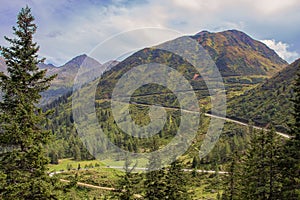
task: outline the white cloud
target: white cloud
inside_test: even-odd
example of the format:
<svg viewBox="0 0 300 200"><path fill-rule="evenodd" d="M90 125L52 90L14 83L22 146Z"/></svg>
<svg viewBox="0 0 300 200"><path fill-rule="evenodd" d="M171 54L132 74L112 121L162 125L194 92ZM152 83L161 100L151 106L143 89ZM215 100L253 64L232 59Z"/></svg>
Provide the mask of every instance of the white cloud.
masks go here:
<svg viewBox="0 0 300 200"><path fill-rule="evenodd" d="M282 41L277 42L273 39L271 40L262 40L260 41L266 44L266 45L272 49L282 58L289 62L291 62L298 58L299 58L299 54L297 52L293 51L289 51L289 44L281 42Z"/></svg>
<svg viewBox="0 0 300 200"><path fill-rule="evenodd" d="M286 10L291 9L300 2L297 1L299 0L290 0L286 1L278 0L263 0L258 3L254 4L257 10L258 10L266 15L272 14L276 14L279 12L285 11Z"/></svg>

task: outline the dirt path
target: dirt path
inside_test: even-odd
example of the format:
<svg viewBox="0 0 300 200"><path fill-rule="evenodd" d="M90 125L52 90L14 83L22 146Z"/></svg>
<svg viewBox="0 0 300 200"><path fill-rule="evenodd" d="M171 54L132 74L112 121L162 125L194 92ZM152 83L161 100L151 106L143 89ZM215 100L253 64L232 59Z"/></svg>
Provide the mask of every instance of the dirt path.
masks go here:
<svg viewBox="0 0 300 200"><path fill-rule="evenodd" d="M97 189L108 190L112 191L116 190L115 188L105 187L93 185L80 182L77 182L77 185L86 187L91 188ZM69 180L61 179L60 180L61 182L65 182L67 183L71 182Z"/></svg>

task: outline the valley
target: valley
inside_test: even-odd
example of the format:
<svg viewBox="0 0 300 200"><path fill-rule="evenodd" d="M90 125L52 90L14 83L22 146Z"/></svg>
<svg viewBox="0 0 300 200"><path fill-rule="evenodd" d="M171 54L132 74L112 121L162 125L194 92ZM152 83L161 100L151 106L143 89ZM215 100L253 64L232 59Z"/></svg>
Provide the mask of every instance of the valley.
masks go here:
<svg viewBox="0 0 300 200"><path fill-rule="evenodd" d="M275 55L273 51L267 49L263 44L257 43L255 44L265 49L258 52L270 53L269 61L263 60L268 64L261 64L263 70L251 70L247 64L244 71L236 72L228 70L234 65L228 65L222 73L227 97L227 117L210 114L210 99L208 90L203 79L199 75L196 79L192 78L197 74L188 63L167 52L150 49L143 49L117 64L103 74L100 80L90 82L91 85L98 85L95 97L95 103L98 122L109 140L124 150L137 153L148 152L152 149L153 139L140 139L126 136L119 127L115 125L110 108L112 90L119 76L124 74L133 67L141 64L154 62L166 63L183 73L184 77L189 80L198 99L201 112L201 125L191 145L185 154L181 156L183 167L192 174L194 168L205 175L198 176L208 176L210 171L219 175L223 171L227 171L230 164L231 154L237 150L243 152L254 134L260 131L270 132L272 128L276 128L275 133L286 140L291 138L286 128L288 123L292 118L289 109L293 109L288 99L294 96L280 96L286 100L277 100L278 95L269 102L260 97L260 89L273 94L284 94L280 91L286 91L286 94L293 95L290 89L299 65L298 61L290 65ZM105 143L90 144L93 149L85 149L84 141L93 141L93 131L96 135L96 125L87 123L89 135L83 136L88 140L78 138L73 122L72 111L72 96L76 94L69 93L47 105L47 109L54 109L55 113L51 118L52 123L47 125L55 135L53 144L49 146L48 151L52 161L56 162L60 159L71 157L75 160L83 160L96 158L106 165L107 161L112 168L124 168L124 163L117 153L114 158L104 156L106 151L111 151ZM132 119L138 124L143 126L150 122L148 116L149 106L156 105L162 105L167 114L167 124L154 140L158 141L160 148L162 148L171 141L180 123L180 113L184 112L195 113L193 109L182 109L172 91L154 84L144 86L135 91L131 97L129 107ZM201 160L197 157L211 118L217 118L226 122L219 140L213 150ZM216 189L221 186L208 184L208 188L219 191L214 193L207 192L202 198L217 198L218 193L222 193L223 189ZM267 106L278 106L277 110L267 108L259 110L253 103L263 104ZM82 89L86 97L91 96L90 91L83 86ZM270 65L270 61L276 63L277 68L267 68L263 65ZM205 185L210 182L215 183L216 179L212 176L203 183ZM227 38L229 33L240 36L240 32L225 32ZM260 116L258 112L262 113L264 121L259 121L256 116ZM285 116L285 121L278 121L276 116ZM84 114L84 110L82 110L84 118L89 121L90 114ZM252 115L246 109L256 109L256 113ZM192 91L178 91L183 94L188 94ZM214 52L215 61L222 58L217 58L218 54ZM282 102L281 107L272 101ZM250 39L243 34L241 38L247 38L248 44ZM81 177L89 176L80 171ZM80 172L73 171L66 174L75 174ZM223 65L217 64L218 69L222 69ZM247 102L252 103L252 107L247 107ZM99 185L107 187L100 180ZM275 122L271 127L267 126L271 122ZM82 183L91 184L90 180ZM147 163L139 164L146 167ZM245 112L240 112L242 106ZM134 167L134 158L131 166ZM243 64L238 66L243 69ZM264 96L271 97L268 93ZM144 170L147 168L136 167ZM266 113L270 116L265 118ZM59 177L64 177L63 173ZM257 68L259 65L252 66ZM109 153L113 155L114 151ZM274 90L267 89L274 88Z"/></svg>
<svg viewBox="0 0 300 200"><path fill-rule="evenodd" d="M297 101L299 97L298 78L300 59L289 64L263 43L238 30L229 30L216 33L205 31L186 37L198 44L189 49L184 49L185 45L180 43L182 38L177 38L152 47L144 47L120 61L109 61L103 64L85 54L77 56L60 67L49 64L39 63L38 68L45 71L45 78L58 74L49 85L49 90L41 89L41 100L33 104L41 107L31 113L47 113L38 123L48 134L47 141L41 144L45 151L37 150L50 161L43 170L47 169L47 177L57 182L61 199L153 199L163 199L170 196L171 199L239 199L245 190L250 194L258 187L271 194L285 189L292 184L283 178L294 173L286 168L284 157L290 156L291 165L297 162L294 156L299 141L298 124ZM11 66L6 66L4 58L0 57L1 79L4 83ZM6 93L3 109L7 112L10 98L20 107L19 101ZM205 58L194 65L190 59L184 58L177 52L183 52L190 58ZM11 145L1 147L1 155L11 154ZM142 82L149 77L153 80L163 80L164 84ZM140 66L147 66L132 76L127 75ZM2 126L5 128L10 118L3 114ZM171 69L162 74L159 70L166 65ZM127 76L131 78L119 85L119 80ZM0 141L4 143L12 139L6 137ZM23 125L23 117L15 120ZM293 183L297 188L299 183L297 178ZM199 47L203 48L204 55L200 55ZM26 125L23 130L35 130L36 127L29 129ZM264 185L250 185L262 181ZM190 87L180 87L186 83ZM270 186L274 176L274 186ZM27 151L21 144L20 149ZM6 130L14 131L14 127ZM119 87L125 90L115 90ZM238 197L232 198L233 193ZM173 53L170 49L177 49Z"/></svg>

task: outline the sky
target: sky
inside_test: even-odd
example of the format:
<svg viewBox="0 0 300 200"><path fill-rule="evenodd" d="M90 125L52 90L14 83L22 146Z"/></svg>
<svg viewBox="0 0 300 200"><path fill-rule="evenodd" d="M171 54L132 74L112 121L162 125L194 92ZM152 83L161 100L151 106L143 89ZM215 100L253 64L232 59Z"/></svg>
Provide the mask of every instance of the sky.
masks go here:
<svg viewBox="0 0 300 200"><path fill-rule="evenodd" d="M262 41L277 52L281 57L290 62L300 57L300 0L294 0L193 0L52 0L0 0L0 45L9 46L2 36L12 37L12 28L16 23L16 16L22 7L28 5L32 10L38 29L33 39L40 45L39 55L47 58L46 62L59 66L78 55L84 54L93 55L93 51L101 49L101 56L94 56L102 63L117 57L121 57L119 48L122 47L122 53L130 52L142 45L152 45L144 42L151 36L155 42L167 40L179 35L193 35L204 30L215 32L233 29L243 31L255 39ZM131 38L127 42L128 31ZM101 45L108 41L107 45Z"/></svg>

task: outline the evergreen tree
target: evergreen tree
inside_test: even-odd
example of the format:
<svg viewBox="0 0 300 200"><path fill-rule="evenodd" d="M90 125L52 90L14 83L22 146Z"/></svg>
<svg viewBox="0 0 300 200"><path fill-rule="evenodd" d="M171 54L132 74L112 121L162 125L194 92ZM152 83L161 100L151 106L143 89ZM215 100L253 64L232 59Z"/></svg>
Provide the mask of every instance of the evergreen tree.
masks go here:
<svg viewBox="0 0 300 200"><path fill-rule="evenodd" d="M171 165L168 171L167 172L166 182L167 184L165 192L165 196L166 195L164 199L168 199L177 200L177 199L186 200L191 199L190 195L188 193L187 184L187 180L186 173L185 175L183 169L182 165L179 160L175 160Z"/></svg>
<svg viewBox="0 0 300 200"><path fill-rule="evenodd" d="M80 149L76 143L73 149L73 155L75 156L73 156L75 160L80 161L81 159L81 153Z"/></svg>
<svg viewBox="0 0 300 200"><path fill-rule="evenodd" d="M283 187L282 191L284 199L288 199L293 200L300 199L300 65L298 65L298 75L295 83L294 88L295 95L292 101L294 105L294 113L293 111L294 122L290 126L290 130L289 134L293 136L293 137L289 139L283 149L283 155L280 164L282 173L284 178L283 183Z"/></svg>
<svg viewBox="0 0 300 200"><path fill-rule="evenodd" d="M165 168L161 169L161 159L157 153L157 155L153 154L151 158L149 160L148 167L147 165L148 170L145 176L144 186L145 192L145 199L152 200L160 200L165 198L166 194L166 189L167 185L166 180L166 172ZM158 141L155 137L152 142L152 148L151 146L152 151L156 151L159 148Z"/></svg>
<svg viewBox="0 0 300 200"><path fill-rule="evenodd" d="M193 157L192 163L192 167L193 169L197 169L199 167L200 163L200 159L198 155L197 155Z"/></svg>
<svg viewBox="0 0 300 200"><path fill-rule="evenodd" d="M160 200L165 199L166 193L167 184L166 181L166 169L162 168L163 169L156 169L152 171L148 171L145 177L146 177L146 180L144 182L145 195L145 199L152 200Z"/></svg>
<svg viewBox="0 0 300 200"><path fill-rule="evenodd" d="M235 149L229 159L229 163L227 171L228 171L228 173L225 178L223 183L224 187L224 192L222 195L222 200L236 200L240 199L240 191L239 184L241 177L240 178L239 164L240 160L239 159L239 155L236 149Z"/></svg>
<svg viewBox="0 0 300 200"><path fill-rule="evenodd" d="M124 165L125 175L121 176L116 190L115 193L114 197L121 200L130 200L134 199L138 192L136 187L140 180L133 171L135 168L137 164L137 163L132 167L130 166L132 162L126 155L126 157Z"/></svg>
<svg viewBox="0 0 300 200"><path fill-rule="evenodd" d="M55 196L52 190L54 186L54 180L47 175L47 168L48 160L45 156L44 145L47 144L50 133L42 129L41 125L47 113L43 113L41 109L36 106L41 98L40 93L48 89L50 81L54 79L54 76L46 78L46 70L39 70L38 66L44 59L39 60L37 54L39 47L33 41L33 35L36 31L37 26L33 23L34 17L32 16L30 8L27 7L22 9L18 15L17 22L17 27L13 27L14 34L16 38L12 39L4 37L11 45L10 47L1 47L2 54L6 61L8 74L0 73L0 86L3 93L3 99L0 103L0 122L1 126L0 143L1 147L7 150L0 153L0 173L1 179L0 194L0 198L7 199L54 199Z"/></svg>
<svg viewBox="0 0 300 200"><path fill-rule="evenodd" d="M49 155L50 159L50 163L53 164L58 164L59 163L58 160L58 153L56 151L52 150Z"/></svg>
<svg viewBox="0 0 300 200"><path fill-rule="evenodd" d="M281 172L278 165L281 153L280 149L283 143L279 140L279 136L275 132L273 128L271 131L264 131L258 132L254 134L251 140L248 148L242 162L242 171L240 185L241 190L241 194L240 199L257 199L262 200L281 199Z"/></svg>

